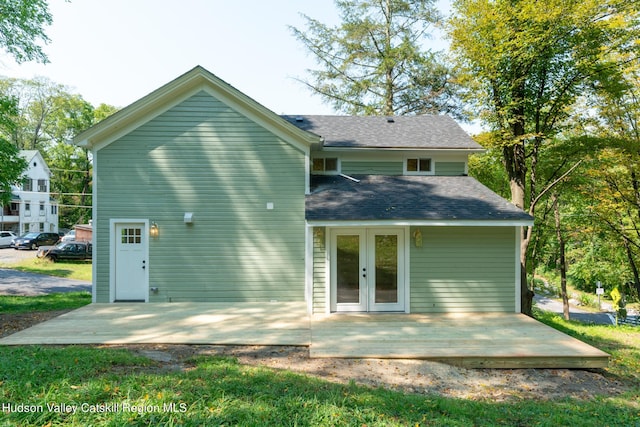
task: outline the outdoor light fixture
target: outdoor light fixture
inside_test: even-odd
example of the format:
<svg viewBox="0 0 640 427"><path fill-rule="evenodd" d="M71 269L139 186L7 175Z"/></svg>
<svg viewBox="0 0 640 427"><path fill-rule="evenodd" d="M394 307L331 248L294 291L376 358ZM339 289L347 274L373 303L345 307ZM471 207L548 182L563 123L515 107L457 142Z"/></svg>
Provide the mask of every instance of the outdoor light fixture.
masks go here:
<svg viewBox="0 0 640 427"><path fill-rule="evenodd" d="M324 229L319 227L315 227L313 233L314 233L314 237L318 240L320 240L324 238Z"/></svg>
<svg viewBox="0 0 640 427"><path fill-rule="evenodd" d="M159 230L158 226L156 222L152 222L150 226L150 228L149 232L151 237L156 238L157 238L159 234Z"/></svg>
<svg viewBox="0 0 640 427"><path fill-rule="evenodd" d="M422 233L420 228L418 228L414 231L413 236L415 241L415 245L418 249L419 248L423 247Z"/></svg>

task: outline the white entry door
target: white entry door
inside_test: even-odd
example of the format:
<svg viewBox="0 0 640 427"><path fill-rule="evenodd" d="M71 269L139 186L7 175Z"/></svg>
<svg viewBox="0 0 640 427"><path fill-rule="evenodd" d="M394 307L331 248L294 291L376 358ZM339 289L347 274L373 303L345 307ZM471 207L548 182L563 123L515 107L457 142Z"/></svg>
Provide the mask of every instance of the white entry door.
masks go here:
<svg viewBox="0 0 640 427"><path fill-rule="evenodd" d="M114 282L115 292L115 301L148 301L148 295L147 235L145 223L116 223L114 228L115 250L114 258L115 278Z"/></svg>
<svg viewBox="0 0 640 427"><path fill-rule="evenodd" d="M331 234L331 254L330 258L331 270L331 311L405 311L404 229L334 229Z"/></svg>

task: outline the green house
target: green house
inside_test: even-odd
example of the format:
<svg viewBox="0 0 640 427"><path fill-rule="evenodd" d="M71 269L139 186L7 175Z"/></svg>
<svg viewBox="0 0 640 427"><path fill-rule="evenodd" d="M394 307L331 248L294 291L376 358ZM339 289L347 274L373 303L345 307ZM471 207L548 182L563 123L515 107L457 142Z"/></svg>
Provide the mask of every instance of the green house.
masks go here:
<svg viewBox="0 0 640 427"><path fill-rule="evenodd" d="M140 301L149 303L183 301L220 302L306 301L309 312L378 311L423 313L440 312L520 312L519 227L531 225L533 218L467 175L467 156L483 150L452 119L445 116L379 117L321 116L279 116L199 66L77 136L75 143L91 149L93 157L94 302Z"/></svg>

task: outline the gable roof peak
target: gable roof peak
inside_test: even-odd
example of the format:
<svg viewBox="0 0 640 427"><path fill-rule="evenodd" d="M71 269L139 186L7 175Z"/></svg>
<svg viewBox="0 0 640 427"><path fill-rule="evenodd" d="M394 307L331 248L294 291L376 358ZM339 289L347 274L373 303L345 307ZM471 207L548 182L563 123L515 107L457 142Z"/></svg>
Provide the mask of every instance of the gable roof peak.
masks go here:
<svg viewBox="0 0 640 427"><path fill-rule="evenodd" d="M110 116L106 119L77 135L73 142L77 145L93 148L105 146L127 133L150 120L188 97L202 90L207 92L235 110L278 135L285 140L299 146L309 146L320 142L318 136L302 130L292 125L273 112L201 66L197 65L190 70Z"/></svg>

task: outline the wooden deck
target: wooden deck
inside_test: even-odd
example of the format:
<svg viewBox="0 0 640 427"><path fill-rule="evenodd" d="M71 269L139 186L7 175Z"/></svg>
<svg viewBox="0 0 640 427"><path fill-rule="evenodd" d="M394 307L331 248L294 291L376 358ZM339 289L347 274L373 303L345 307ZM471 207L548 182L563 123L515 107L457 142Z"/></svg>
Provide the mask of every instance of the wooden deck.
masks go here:
<svg viewBox="0 0 640 427"><path fill-rule="evenodd" d="M596 348L571 337L522 314L500 313L475 313L471 314L443 314L439 315L401 314L345 314L326 316L314 316L312 323L310 357L339 357L404 358L434 360L467 367L482 368L598 368L607 366L609 355Z"/></svg>
<svg viewBox="0 0 640 427"><path fill-rule="evenodd" d="M310 320L303 303L246 303L242 304L214 303L118 303L113 304L91 304L1 339L0 345L57 344L132 344L153 343L178 344L299 345L310 345Z"/></svg>
<svg viewBox="0 0 640 427"><path fill-rule="evenodd" d="M503 313L443 315L395 314L336 314L325 316L307 316L305 303L124 303L120 304L92 304L1 339L0 345L63 344L122 344L145 343L185 344L286 345L309 346L311 357L357 358L401 358L435 360L468 367L505 368L597 368L607 366L609 355L524 315Z"/></svg>

